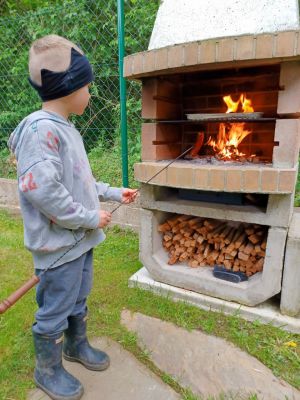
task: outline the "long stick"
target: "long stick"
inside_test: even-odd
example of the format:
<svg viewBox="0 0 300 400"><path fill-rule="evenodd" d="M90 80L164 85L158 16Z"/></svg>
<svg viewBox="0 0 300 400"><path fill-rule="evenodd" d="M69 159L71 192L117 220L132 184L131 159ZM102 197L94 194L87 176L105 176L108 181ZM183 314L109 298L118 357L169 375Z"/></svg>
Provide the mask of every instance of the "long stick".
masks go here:
<svg viewBox="0 0 300 400"><path fill-rule="evenodd" d="M14 292L2 302L0 304L0 314L4 313L21 298L33 287L40 281L40 278L35 275L22 286ZM148 183L169 167L169 166L189 152L193 147L192 146L170 162L149 179L145 182ZM83 239L85 234L80 240L73 244L71 248L66 251L60 258L53 263L40 274L43 274L53 265L61 258L72 249ZM116 208L112 210L111 214L113 213L125 203L120 203Z"/></svg>
<svg viewBox="0 0 300 400"><path fill-rule="evenodd" d="M181 158L189 152L195 147L193 146L192 146L186 150L177 157L169 162L169 163L156 173L149 179L145 182L146 184L153 180L156 177L162 172L168 168L173 163ZM121 207L125 203L120 203L117 207L112 210L111 213L112 214ZM141 191L139 190L141 189L137 189L137 192Z"/></svg>

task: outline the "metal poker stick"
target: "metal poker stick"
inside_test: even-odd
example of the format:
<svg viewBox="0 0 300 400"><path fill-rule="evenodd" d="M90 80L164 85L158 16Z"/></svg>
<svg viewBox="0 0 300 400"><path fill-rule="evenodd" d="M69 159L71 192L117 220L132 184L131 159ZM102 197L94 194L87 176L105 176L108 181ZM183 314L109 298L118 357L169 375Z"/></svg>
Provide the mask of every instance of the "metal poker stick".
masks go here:
<svg viewBox="0 0 300 400"><path fill-rule="evenodd" d="M33 287L40 281L40 277L35 275L30 279L22 286L14 292L8 297L0 303L0 314L3 314L31 289ZM194 146L192 146L177 157L171 161L156 173L149 179L144 183L148 183L151 181L172 164L193 149ZM62 258L74 248L79 243L85 238L85 234L77 241L65 252L56 260L43 271L40 276L45 273ZM120 203L117 207L112 210L111 213L112 214L119 209L123 205L127 203ZM139 189L136 191L139 192Z"/></svg>

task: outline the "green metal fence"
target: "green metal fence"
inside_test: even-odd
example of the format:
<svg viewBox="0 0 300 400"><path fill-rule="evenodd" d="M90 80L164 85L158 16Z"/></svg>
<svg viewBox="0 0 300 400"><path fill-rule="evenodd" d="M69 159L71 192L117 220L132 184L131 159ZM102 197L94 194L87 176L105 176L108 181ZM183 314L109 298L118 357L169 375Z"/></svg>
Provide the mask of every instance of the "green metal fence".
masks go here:
<svg viewBox="0 0 300 400"><path fill-rule="evenodd" d="M118 29L117 0L65 0L49 6L17 15L0 17L0 158L7 154L6 144L9 134L23 117L40 107L40 102L36 94L29 84L27 78L28 52L31 42L37 38L47 34L54 33L61 35L80 45L92 63L95 74L95 81L92 87L92 98L90 106L83 116L75 118L75 123L84 135L85 146L88 152L100 145L108 149L116 144L120 135L120 110L118 50ZM131 53L143 50L147 48L158 5L158 0L124 0L125 28L125 53ZM129 152L139 152L140 98L140 88L138 84L129 82L127 86L127 109ZM5 172L0 164L0 175L5 176Z"/></svg>

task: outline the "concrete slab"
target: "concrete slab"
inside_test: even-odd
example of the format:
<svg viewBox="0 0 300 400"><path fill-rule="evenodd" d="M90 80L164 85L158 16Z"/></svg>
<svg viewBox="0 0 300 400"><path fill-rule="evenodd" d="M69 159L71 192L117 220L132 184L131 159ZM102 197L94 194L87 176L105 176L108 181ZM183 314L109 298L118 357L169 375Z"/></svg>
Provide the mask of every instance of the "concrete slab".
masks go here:
<svg viewBox="0 0 300 400"><path fill-rule="evenodd" d="M281 314L279 309L279 305L274 303L272 300L267 301L255 307L244 306L230 301L223 300L194 292L189 290L183 289L155 281L150 275L146 268L142 268L129 279L129 287L139 287L143 289L152 291L160 295L169 297L175 301L183 301L205 310L222 312L229 315L237 315L249 321L259 320L262 324L269 324L294 333L300 333L300 315L293 317L286 316Z"/></svg>
<svg viewBox="0 0 300 400"><path fill-rule="evenodd" d="M244 398L252 394L256 394L258 399L271 400L300 400L300 392L282 380L276 378L270 370L258 360L223 339L194 330L188 331L171 323L137 313L131 314L128 310L123 310L121 319L124 326L131 331L136 333L139 345L149 352L150 358L160 369L173 376L182 386L190 388L196 394L202 396L206 399L209 396L223 396L227 398Z"/></svg>
<svg viewBox="0 0 300 400"><path fill-rule="evenodd" d="M300 267L299 263L300 253L300 214L299 209L294 209L294 212L288 235L285 257L283 276L281 295L281 313L292 316L299 314L300 310Z"/></svg>
<svg viewBox="0 0 300 400"><path fill-rule="evenodd" d="M98 338L91 342L96 347L106 351L109 355L111 359L111 364L108 370L102 372L90 371L77 363L64 362L66 369L80 380L84 386L85 390L82 400L142 400L175 400L180 399L180 396L164 383L154 374L117 343L107 339ZM30 392L27 398L29 400L49 400L50 398L39 389L35 389Z"/></svg>

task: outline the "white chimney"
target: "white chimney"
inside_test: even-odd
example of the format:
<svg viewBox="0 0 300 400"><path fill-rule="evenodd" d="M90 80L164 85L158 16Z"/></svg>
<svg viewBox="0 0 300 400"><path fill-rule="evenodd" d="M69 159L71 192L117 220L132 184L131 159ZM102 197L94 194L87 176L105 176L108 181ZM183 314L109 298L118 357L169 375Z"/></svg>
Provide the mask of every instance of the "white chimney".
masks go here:
<svg viewBox="0 0 300 400"><path fill-rule="evenodd" d="M247 34L272 33L280 31L299 29L299 11L298 0L162 0L156 19L149 46L149 50L176 44L219 37L232 36Z"/></svg>

